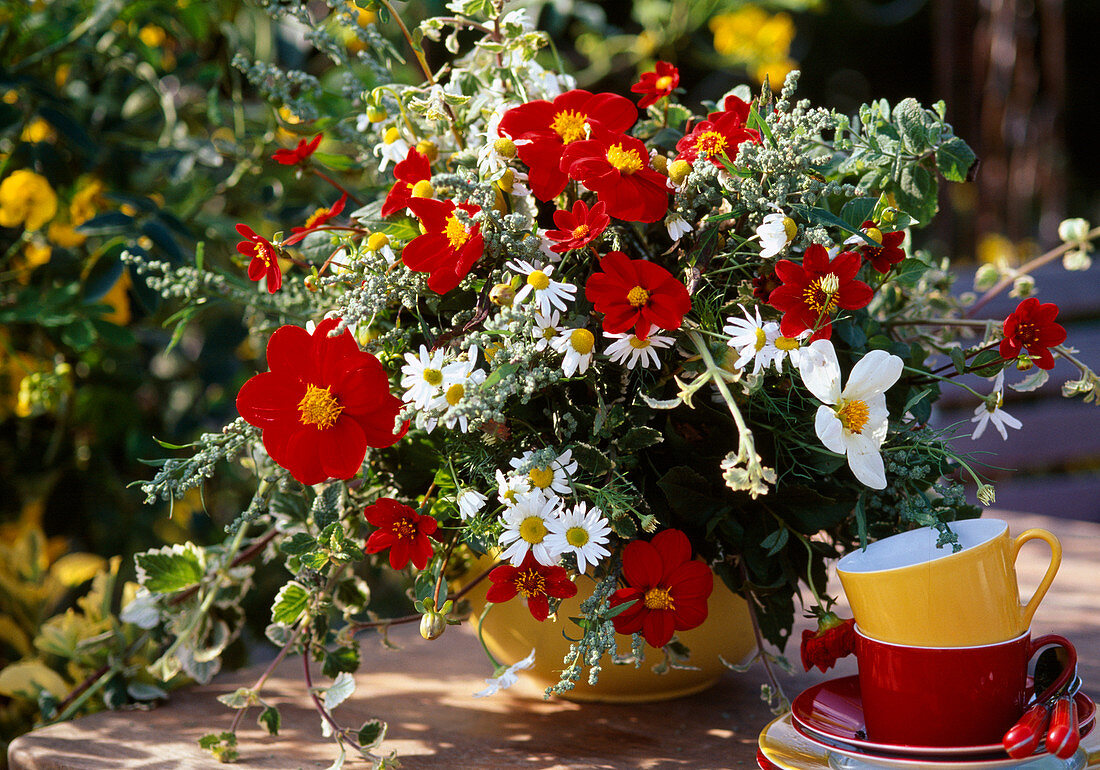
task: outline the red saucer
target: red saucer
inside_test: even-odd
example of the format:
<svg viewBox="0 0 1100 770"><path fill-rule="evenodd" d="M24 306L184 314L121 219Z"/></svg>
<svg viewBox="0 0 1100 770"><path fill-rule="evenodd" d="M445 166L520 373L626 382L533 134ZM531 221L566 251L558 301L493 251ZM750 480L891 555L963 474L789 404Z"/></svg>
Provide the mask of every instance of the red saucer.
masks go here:
<svg viewBox="0 0 1100 770"><path fill-rule="evenodd" d="M934 747L874 742L866 737L858 674L829 680L809 688L798 696L792 704L792 716L796 728L807 736L863 750L894 754L921 755L926 757L992 754L1004 754L1002 744L949 747ZM1075 698L1079 727L1083 734L1096 718L1096 705L1087 695L1078 692Z"/></svg>

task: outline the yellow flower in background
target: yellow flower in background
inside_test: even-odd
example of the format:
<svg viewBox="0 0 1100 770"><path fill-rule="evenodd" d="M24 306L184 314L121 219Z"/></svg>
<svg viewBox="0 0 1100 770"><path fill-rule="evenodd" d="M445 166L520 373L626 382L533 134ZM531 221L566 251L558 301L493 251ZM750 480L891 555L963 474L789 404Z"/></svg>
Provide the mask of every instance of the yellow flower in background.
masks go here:
<svg viewBox="0 0 1100 770"><path fill-rule="evenodd" d="M139 29L138 36L142 43L151 48L156 48L162 46L167 39L167 35L164 29L156 25L148 24Z"/></svg>
<svg viewBox="0 0 1100 770"><path fill-rule="evenodd" d="M45 120L41 118L36 118L25 127L21 135L21 141L32 143L36 143L48 141L52 141L56 138L56 134L52 126Z"/></svg>
<svg viewBox="0 0 1100 770"><path fill-rule="evenodd" d="M50 242L58 246L65 248L73 248L82 245L86 240L86 236L76 232L74 226L68 223L54 222L49 225L47 232L47 237Z"/></svg>
<svg viewBox="0 0 1100 770"><path fill-rule="evenodd" d="M353 2L349 4L358 12L357 22L360 27L366 27L374 23L377 19L377 12L363 8Z"/></svg>
<svg viewBox="0 0 1100 770"><path fill-rule="evenodd" d="M54 78L56 87L59 89L65 85L68 81L72 66L66 63L61 63L55 71Z"/></svg>
<svg viewBox="0 0 1100 770"><path fill-rule="evenodd" d="M130 301L127 292L132 283L128 272L123 271L118 280L98 302L111 306L112 311L102 316L102 320L121 326L127 325L131 319Z"/></svg>
<svg viewBox="0 0 1100 770"><path fill-rule="evenodd" d="M793 70L797 68L797 62L790 59L786 58L779 60L764 62L758 65L753 69L752 74L755 80L762 84L766 77L772 90L776 92L780 90L787 75Z"/></svg>
<svg viewBox="0 0 1100 770"><path fill-rule="evenodd" d="M774 87L781 85L788 72L798 65L789 58L790 46L796 32L791 16L786 13L770 14L757 6L749 5L734 12L718 15L711 19L709 25L714 37L714 48L719 54L746 65L758 82L763 82L766 75Z"/></svg>
<svg viewBox="0 0 1100 770"><path fill-rule="evenodd" d="M12 228L22 225L29 231L38 230L53 218L57 212L58 202L57 195L44 177L25 169L15 171L0 183L0 226Z"/></svg>
<svg viewBox="0 0 1100 770"><path fill-rule="evenodd" d="M93 177L85 180L77 190L70 204L69 209L71 222L75 226L82 224L95 216L104 203L102 195L105 189L104 183Z"/></svg>
<svg viewBox="0 0 1100 770"><path fill-rule="evenodd" d="M998 267L1008 267L1018 264L1019 260L1016 247L1010 239L998 233L990 233L982 236L977 245L977 256L980 263L992 264Z"/></svg>
<svg viewBox="0 0 1100 770"><path fill-rule="evenodd" d="M18 92L14 90L9 90L0 95L0 100L9 105L18 103Z"/></svg>

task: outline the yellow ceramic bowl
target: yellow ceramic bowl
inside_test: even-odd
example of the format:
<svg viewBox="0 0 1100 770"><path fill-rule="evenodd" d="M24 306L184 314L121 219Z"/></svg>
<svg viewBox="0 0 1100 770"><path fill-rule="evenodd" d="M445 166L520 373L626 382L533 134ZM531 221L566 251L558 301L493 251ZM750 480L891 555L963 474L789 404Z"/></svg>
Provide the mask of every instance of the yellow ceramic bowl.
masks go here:
<svg viewBox="0 0 1100 770"><path fill-rule="evenodd" d="M570 700L630 703L671 699L697 693L715 684L728 669L719 661L719 655L731 664L741 663L756 647L748 608L744 599L732 592L716 576L713 593L708 601L708 617L702 626L676 634L691 651L689 665L699 667L698 671L672 670L663 675L654 674L650 668L663 659L662 653L647 646L645 660L640 669L630 665L615 665L605 655L597 686L587 684L588 668L584 669L576 688L562 696ZM526 657L534 647L536 653L534 667L522 673L541 687L557 684L570 643L562 633L578 639L581 630L568 618L581 616L580 603L590 596L596 584L591 578L582 575L576 578L578 595L561 603L557 620L535 621L521 597L495 605L484 621L483 633L487 647L502 664L509 665ZM467 595L474 608L472 623L480 615L489 583L486 579ZM617 635L619 653L628 655L631 648L631 636ZM477 572L492 563L483 559L475 568Z"/></svg>

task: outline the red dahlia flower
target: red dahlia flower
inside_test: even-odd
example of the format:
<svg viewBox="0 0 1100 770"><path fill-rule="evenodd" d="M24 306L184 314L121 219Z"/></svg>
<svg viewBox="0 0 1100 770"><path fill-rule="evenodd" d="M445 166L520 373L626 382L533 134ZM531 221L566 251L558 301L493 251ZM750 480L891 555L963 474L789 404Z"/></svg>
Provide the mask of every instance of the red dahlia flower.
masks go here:
<svg viewBox="0 0 1100 770"><path fill-rule="evenodd" d="M680 328L683 316L691 309L691 301L685 286L663 267L646 260L630 260L623 252L612 251L601 259L600 267L603 272L594 273L588 278L585 289L586 298L593 303L597 312L604 313L603 328L606 333L613 334L624 332L633 327L636 336L645 339L653 327L670 330Z"/></svg>
<svg viewBox="0 0 1100 770"><path fill-rule="evenodd" d="M738 148L744 140L760 142L759 133L746 128L739 114L735 112L711 113L718 118L714 120L708 119L697 124L690 133L679 140L676 146L678 152L677 159L692 163L700 157L710 160L712 164L720 168L725 168L725 162L732 163L736 157Z"/></svg>
<svg viewBox="0 0 1100 770"><path fill-rule="evenodd" d="M402 251L401 259L410 270L429 273L427 286L438 294L444 294L455 288L483 253L484 243L478 223L468 227L454 214L457 208L471 215L476 214L481 209L473 204L463 203L456 206L453 202L424 198L411 198L407 205L421 221L425 232L408 243Z"/></svg>
<svg viewBox="0 0 1100 770"><path fill-rule="evenodd" d="M487 601L496 603L505 602L520 594L526 599L528 608L534 618L541 622L549 616L549 606L548 597L561 598L571 598L577 594L577 586L569 580L566 570L559 566L548 566L540 564L530 551L518 567L508 564L504 564L493 569L489 574L489 578L492 583L486 594Z"/></svg>
<svg viewBox="0 0 1100 770"><path fill-rule="evenodd" d="M591 139L574 142L565 148L561 156L561 168L571 178L579 180L589 189L596 192L598 199L606 204L608 215L627 221L649 223L661 219L668 210L667 178L649 166L649 152L640 140L621 134L593 130Z"/></svg>
<svg viewBox="0 0 1100 770"><path fill-rule="evenodd" d="M853 653L855 649L856 637L854 619L842 619L828 611L818 619L818 630L808 629L803 630L800 650L802 663L805 671L809 671L811 667L817 666L823 673L835 665L836 661Z"/></svg>
<svg viewBox="0 0 1100 770"><path fill-rule="evenodd" d="M317 148L324 134L319 134L311 140L301 139L294 149L281 149L274 152L271 158L282 165L294 165L304 163L313 153Z"/></svg>
<svg viewBox="0 0 1100 770"><path fill-rule="evenodd" d="M363 510L368 523L378 528L369 537L366 544L366 552L373 555L390 547L389 562L394 570L402 569L411 561L418 571L424 569L434 550L428 537L437 530L438 522L431 516L418 514L414 509L391 498L383 497Z"/></svg>
<svg viewBox="0 0 1100 770"><path fill-rule="evenodd" d="M783 284L770 293L767 303L784 313L780 326L781 334L786 337L796 337L808 329L814 332L810 340L829 339L832 331L831 321L834 311L838 308L853 310L868 306L873 296L873 291L867 284L854 279L861 265L860 256L854 252L842 252L830 261L827 251L821 244L814 244L807 248L801 266L787 259L776 262L775 272Z"/></svg>
<svg viewBox="0 0 1100 770"><path fill-rule="evenodd" d="M397 163L394 168L395 183L386 198L381 209L381 216L386 217L407 207L412 195L413 189L418 182L429 181L431 177L430 160L415 148L411 146L405 159Z"/></svg>
<svg viewBox="0 0 1100 770"><path fill-rule="evenodd" d="M645 95L639 100L638 107L644 109L663 97L670 95L678 85L680 79L678 69L668 62L658 61L655 65L655 71L642 74L638 82L631 87L632 92L643 94Z"/></svg>
<svg viewBox="0 0 1100 770"><path fill-rule="evenodd" d="M623 551L623 577L628 586L617 590L609 599L612 607L632 601L636 603L612 619L616 630L620 634L641 633L649 645L659 648L669 643L674 632L698 627L708 615L707 600L713 589L713 574L704 562L692 560L691 545L686 535L679 530L668 529L659 533L649 542L637 540L630 542Z"/></svg>
<svg viewBox="0 0 1100 770"><path fill-rule="evenodd" d="M564 190L567 180L565 170L561 165L562 150L572 143L587 138L590 130L599 127L612 132L624 132L637 120L637 109L629 100L616 94L605 93L595 94L576 88L560 95L551 102L543 100L532 101L508 111L502 116L498 128L499 135L509 137L516 142L519 157L530 169L528 185L537 200L550 201Z"/></svg>
<svg viewBox="0 0 1100 770"><path fill-rule="evenodd" d="M310 233L322 227L342 212L346 204L348 194L344 193L331 207L322 207L317 209L306 221L303 227L292 227L291 231L293 235L285 240L284 244L289 246L301 241Z"/></svg>
<svg viewBox="0 0 1100 770"><path fill-rule="evenodd" d="M999 348L1002 358L1009 360L1017 357L1022 349L1026 349L1038 367L1050 370L1054 365L1054 359L1048 348L1063 343L1067 337L1066 329L1055 322L1059 309L1055 303L1046 303L1040 304L1038 298L1030 297L1020 302L1017 308L1004 322L1003 329L1005 337L1001 342Z"/></svg>
<svg viewBox="0 0 1100 770"><path fill-rule="evenodd" d="M585 202L579 200L574 203L571 211L558 210L553 213L553 222L559 229L545 232L545 237L558 243L550 247L551 251L561 254L570 250L583 248L600 236L610 223L610 219L606 213L606 204L602 201L597 202L590 209Z"/></svg>
<svg viewBox="0 0 1100 770"><path fill-rule="evenodd" d="M247 240L237 243L237 251L244 256L251 258L248 268L248 276L251 281L258 281L265 278L268 292L274 294L281 286L282 273L278 261L276 249L270 241L258 235L248 226L244 224L236 224L236 231Z"/></svg>
<svg viewBox="0 0 1100 770"><path fill-rule="evenodd" d="M349 330L336 337L328 337L339 321L329 318L318 325L312 335L300 327L282 326L272 334L267 347L268 372L251 377L240 389L236 403L239 412L247 423L262 429L262 441L271 458L304 485L317 484L329 478L347 479L357 475L368 447L383 448L393 445L405 434L407 424L395 432L395 420L403 405L401 400L391 394L389 380L379 361L371 354L360 350Z"/></svg>
<svg viewBox="0 0 1100 770"><path fill-rule="evenodd" d="M715 122L725 118L730 115L734 115L741 125L747 124L749 114L751 108L751 104L734 95L729 95L725 97L722 110L713 112L708 114L707 120Z"/></svg>
<svg viewBox="0 0 1100 770"><path fill-rule="evenodd" d="M903 231L899 231L883 233L878 229L873 221L864 221L861 226L861 231L873 240L878 241L879 246L873 247L860 239L859 254L877 271L884 274L888 272L892 266L904 260L905 256L905 251L899 247L904 240L905 236Z"/></svg>

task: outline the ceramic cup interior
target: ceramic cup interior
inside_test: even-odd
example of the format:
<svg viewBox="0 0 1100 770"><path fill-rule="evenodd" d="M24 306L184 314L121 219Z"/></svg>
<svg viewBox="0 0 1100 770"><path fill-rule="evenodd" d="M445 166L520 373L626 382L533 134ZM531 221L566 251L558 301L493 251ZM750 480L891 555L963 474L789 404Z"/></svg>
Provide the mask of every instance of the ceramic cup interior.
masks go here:
<svg viewBox="0 0 1100 770"><path fill-rule="evenodd" d="M955 551L951 543L938 548L939 533L935 528L927 527L894 535L872 543L865 549L857 550L843 557L837 564L838 571L853 573L868 573L903 568L947 558L962 551ZM956 533L963 551L985 544L1007 531L1007 522L994 519L972 519L949 523L949 527Z"/></svg>

